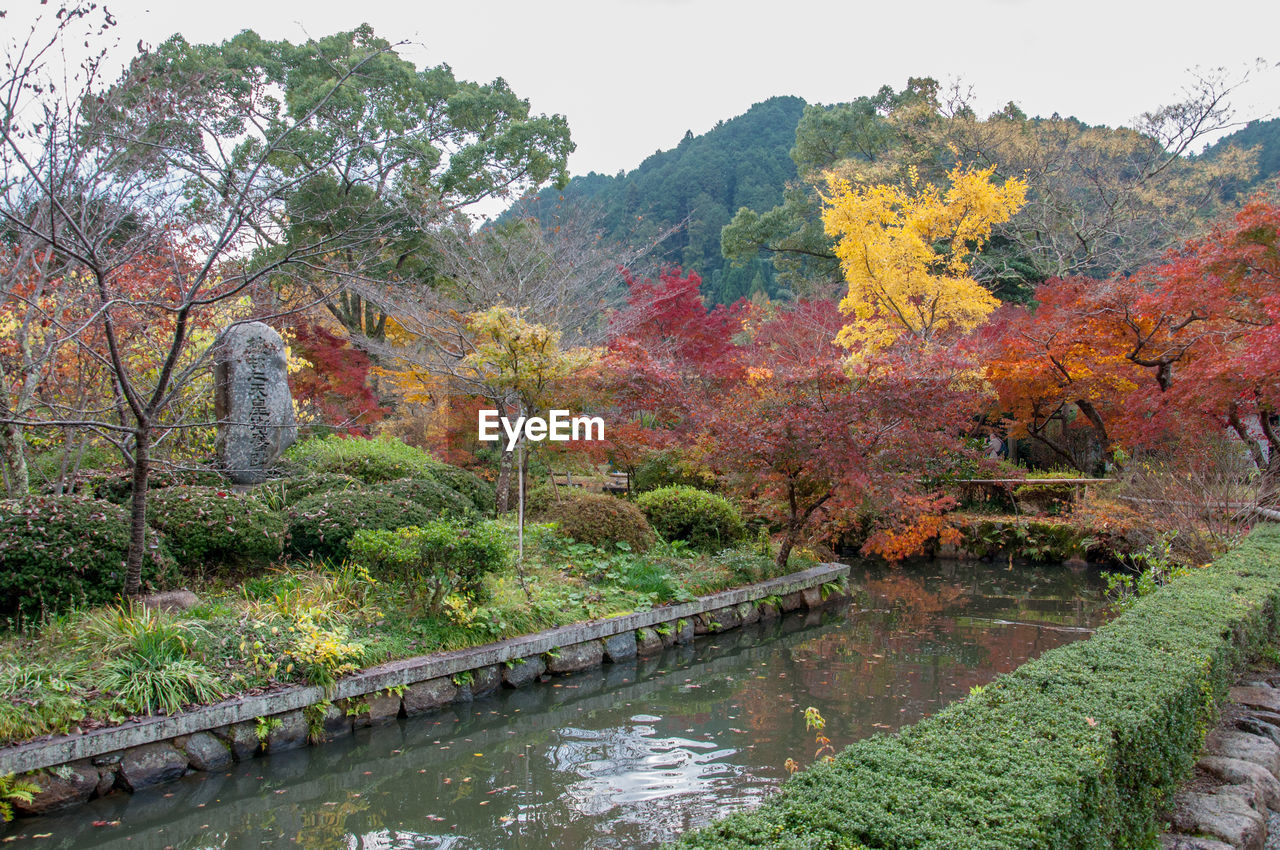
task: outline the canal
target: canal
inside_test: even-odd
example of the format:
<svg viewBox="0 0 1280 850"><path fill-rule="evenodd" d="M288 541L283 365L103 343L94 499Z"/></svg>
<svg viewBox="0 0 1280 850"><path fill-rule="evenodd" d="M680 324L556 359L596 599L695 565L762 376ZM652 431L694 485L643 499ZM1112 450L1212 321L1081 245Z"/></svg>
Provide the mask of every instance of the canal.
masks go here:
<svg viewBox="0 0 1280 850"><path fill-rule="evenodd" d="M245 762L222 774L197 774L149 793L111 795L65 814L11 824L3 840L13 846L52 848L446 848L450 850L648 848L734 809L751 806L785 780L787 759L809 765L815 753L814 733L805 729L804 710L815 706L827 721L825 733L836 747L919 720L1032 657L1087 635L1106 617L1098 576L1085 568L933 561L894 569L854 567L852 581L860 590L851 603L709 637L634 664L613 665L377 728L332 743Z"/></svg>

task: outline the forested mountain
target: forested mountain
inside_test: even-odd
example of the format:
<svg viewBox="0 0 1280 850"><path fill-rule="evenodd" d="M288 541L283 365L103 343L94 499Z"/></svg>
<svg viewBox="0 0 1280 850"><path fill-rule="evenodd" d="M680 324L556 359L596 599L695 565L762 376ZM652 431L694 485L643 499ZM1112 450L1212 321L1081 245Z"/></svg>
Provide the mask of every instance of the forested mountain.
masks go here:
<svg viewBox="0 0 1280 850"><path fill-rule="evenodd" d="M1218 140L1200 155L1205 158L1215 158L1232 145L1244 149L1257 148L1257 172L1251 180L1240 182L1232 187L1237 193L1246 194L1265 186L1274 188L1280 177L1280 118L1251 121L1244 127Z"/></svg>
<svg viewBox="0 0 1280 850"><path fill-rule="evenodd" d="M516 209L550 224L561 208L583 205L595 209L608 237L634 243L651 239L678 224L686 223L664 242L661 257L703 276L703 294L714 303L726 303L762 291L772 296L777 294L772 264L757 258L734 268L721 255L721 230L743 206L764 212L782 203L784 184L796 177L796 167L790 155L805 100L783 95L753 105L746 113L718 124L705 134L695 136L689 131L674 149L656 152L631 171L611 176L594 172L573 178L562 192L551 187L520 202Z"/></svg>

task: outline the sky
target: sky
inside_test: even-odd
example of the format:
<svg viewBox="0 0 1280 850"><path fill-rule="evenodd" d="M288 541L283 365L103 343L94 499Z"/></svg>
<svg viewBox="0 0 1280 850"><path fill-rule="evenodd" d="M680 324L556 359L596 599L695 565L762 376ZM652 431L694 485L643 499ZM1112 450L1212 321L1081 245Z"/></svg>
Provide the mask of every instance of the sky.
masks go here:
<svg viewBox="0 0 1280 850"><path fill-rule="evenodd" d="M872 93L886 83L900 89L909 76L930 76L972 87L980 113L1015 100L1027 114L1071 114L1090 123L1125 124L1144 111L1178 100L1194 71L1223 66L1237 76L1251 69L1251 78L1233 97L1240 120L1280 116L1280 3L1275 0L1162 0L973 0L890 2L791 0L476 0L469 2L237 0L192 3L161 0L108 0L107 7L116 17L119 61L127 61L139 41L154 45L176 32L194 42L218 42L248 27L269 38L299 40L369 24L419 65L448 63L460 78L485 81L501 76L538 112L564 114L578 148L570 159L571 173L630 171L655 150L673 147L688 129L698 134L773 95L797 95L812 103L835 103ZM10 0L0 26L19 26L39 8L37 0Z"/></svg>

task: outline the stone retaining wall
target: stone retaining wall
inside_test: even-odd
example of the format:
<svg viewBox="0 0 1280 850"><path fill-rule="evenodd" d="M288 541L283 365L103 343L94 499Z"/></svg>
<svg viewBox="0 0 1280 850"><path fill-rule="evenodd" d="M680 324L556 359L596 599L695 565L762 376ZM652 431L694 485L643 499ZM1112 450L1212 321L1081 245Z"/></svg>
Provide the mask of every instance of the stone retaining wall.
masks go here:
<svg viewBox="0 0 1280 850"><path fill-rule="evenodd" d="M0 749L0 775L31 773L42 789L33 803L19 807L22 815L42 814L75 805L118 789L133 792L169 782L192 770L214 771L262 753L280 752L349 734L356 728L417 715L451 703L469 701L503 687L523 687L548 674L570 673L657 652L672 644L689 642L695 635L720 632L800 608L815 608L846 595L848 566L825 564L798 573L640 613L575 624L476 647L387 663L342 679L327 693L319 687L291 687L266 694L233 699L173 716L152 717L122 725ZM835 583L843 592L824 595L823 586Z"/></svg>

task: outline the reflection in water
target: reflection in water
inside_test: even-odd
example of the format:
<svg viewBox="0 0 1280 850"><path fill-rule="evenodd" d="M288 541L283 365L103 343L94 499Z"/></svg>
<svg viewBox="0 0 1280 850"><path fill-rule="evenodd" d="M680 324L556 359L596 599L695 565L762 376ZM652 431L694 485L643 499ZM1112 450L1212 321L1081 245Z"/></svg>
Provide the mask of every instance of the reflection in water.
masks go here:
<svg viewBox="0 0 1280 850"><path fill-rule="evenodd" d="M785 759L811 760L814 736L804 729L803 708L815 705L828 721L826 733L837 746L920 719L1030 657L1084 636L1101 618L1100 594L1090 573L1070 569L933 563L893 570L855 570L854 583L865 589L851 605L706 638L653 659L605 668L374 729L328 745L249 761L223 774L198 774L152 793L106 797L62 816L19 822L8 830L12 845L48 848L231 848L299 846L316 850L418 848L465 850L650 847L734 809L751 806L785 779Z"/></svg>

